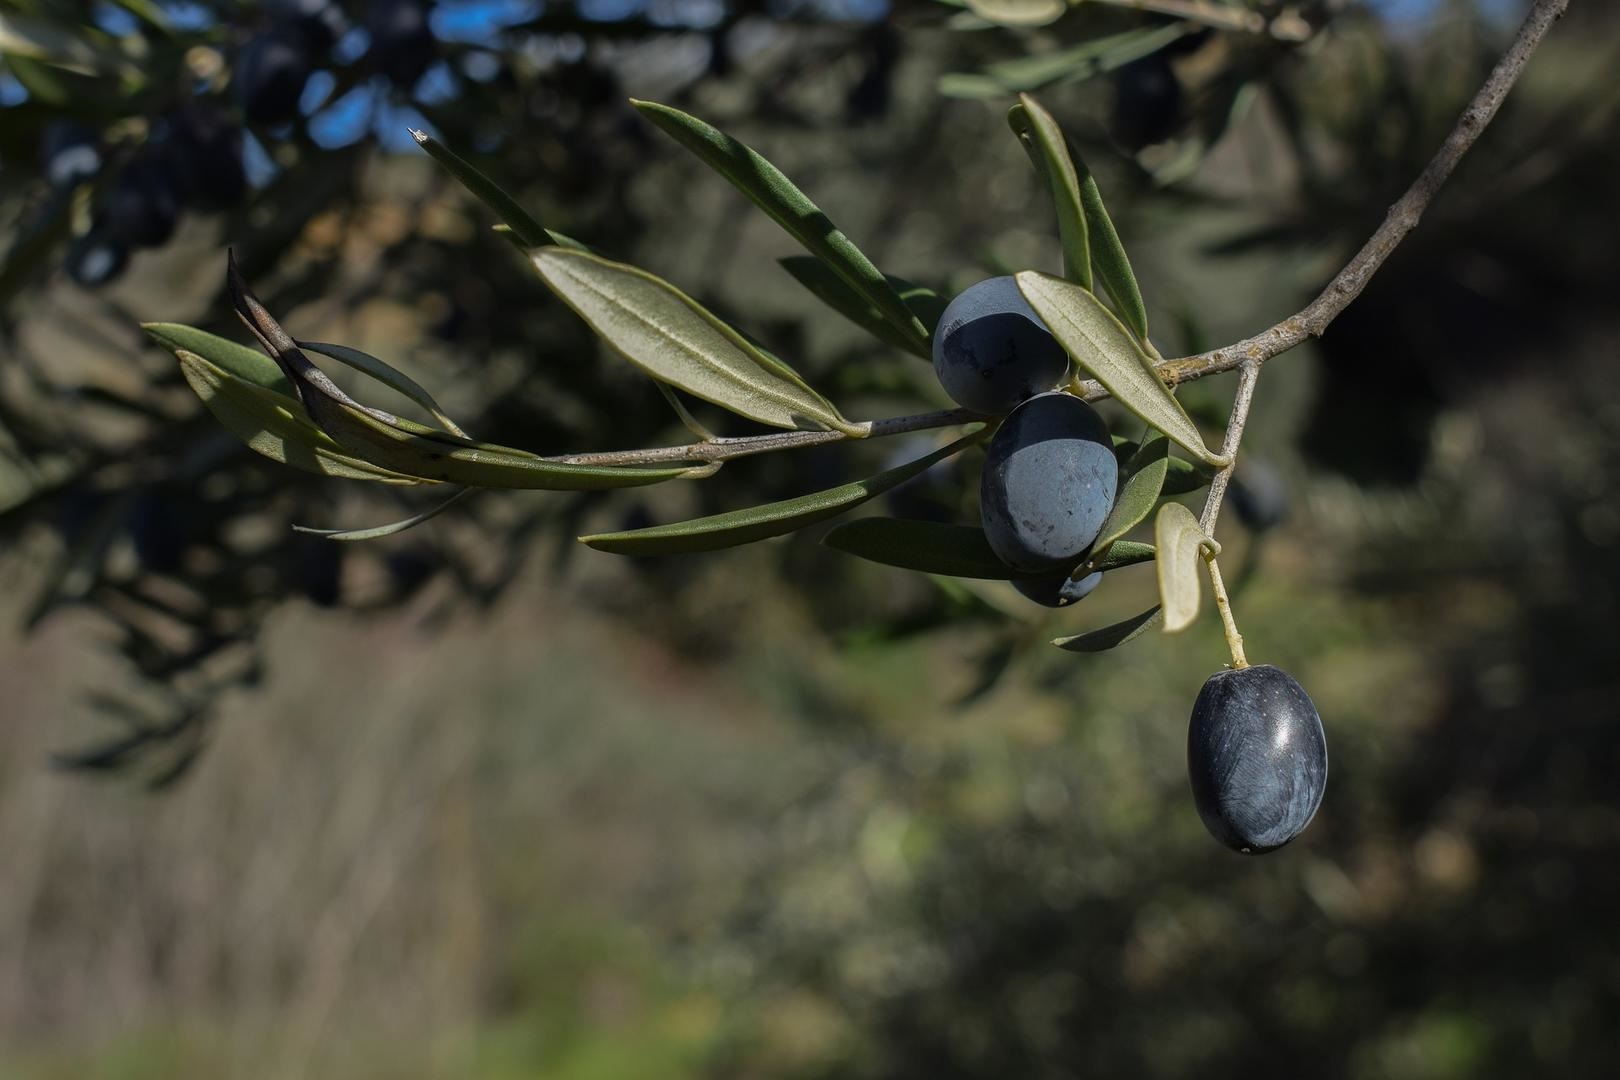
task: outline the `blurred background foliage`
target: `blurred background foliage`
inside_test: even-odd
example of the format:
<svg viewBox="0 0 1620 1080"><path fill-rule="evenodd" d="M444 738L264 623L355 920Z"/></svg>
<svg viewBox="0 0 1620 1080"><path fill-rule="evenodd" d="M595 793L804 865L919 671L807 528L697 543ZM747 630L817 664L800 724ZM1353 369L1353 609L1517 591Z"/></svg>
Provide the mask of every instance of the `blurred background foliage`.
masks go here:
<svg viewBox="0 0 1620 1080"><path fill-rule="evenodd" d="M685 437L655 389L599 347L405 132L423 126L484 166L551 224L670 279L792 360L851 417L885 416L938 400L928 372L841 323L775 265L793 243L628 109L628 95L688 108L762 150L889 271L943 289L1059 259L1047 204L1003 119L1013 92L1036 88L1096 171L1133 257L1166 355L1230 341L1296 309L1358 245L1441 139L1523 10L1514 0L1218 5L1271 21L1222 32L1090 0L1044 26L993 27L980 4L827 0L210 4L0 2L0 606L0 717L0 1075L29 1077L318 1076L1607 1076L1612 1071L1620 966L1608 915L1620 901L1614 632L1620 605L1616 284L1620 282L1614 10L1578 1L1420 229L1321 342L1268 366L1224 543L1243 569L1236 601L1252 657L1286 667L1312 691L1328 729L1334 771L1318 821L1288 850L1247 862L1209 842L1185 791L1183 735L1193 696L1225 654L1214 624L1091 658L1044 644L1147 605L1151 572L1124 571L1075 610L1031 613L1008 588L942 584L828 553L811 534L700 558L623 561L574 546L577 532L741 506L869 473L898 451L893 441L733 462L714 481L612 495L485 493L411 534L353 547L296 537L288 527L384 521L422 503L298 473L253 456L204 414L138 321L189 321L245 341L221 294L226 243L293 333L363 347L412 373L479 437L545 452L652 445ZM971 512L974 460L893 494L892 512L959 518ZM1218 425L1231 387L1213 378L1182 392L1194 414ZM117 778L90 784L53 760Z"/></svg>

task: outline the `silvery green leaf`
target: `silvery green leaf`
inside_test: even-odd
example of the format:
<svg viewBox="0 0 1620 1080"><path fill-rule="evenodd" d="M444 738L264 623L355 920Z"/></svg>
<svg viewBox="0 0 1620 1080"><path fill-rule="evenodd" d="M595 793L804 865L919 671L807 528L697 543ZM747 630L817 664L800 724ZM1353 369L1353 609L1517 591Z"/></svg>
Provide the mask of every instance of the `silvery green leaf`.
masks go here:
<svg viewBox="0 0 1620 1080"><path fill-rule="evenodd" d="M406 531L432 519L474 491L471 487L462 489L424 511L406 519L379 526L354 529L322 529L296 525L292 526L294 531L336 541L359 541L386 537Z"/></svg>
<svg viewBox="0 0 1620 1080"><path fill-rule="evenodd" d="M235 310L292 383L300 404L314 424L350 453L384 469L410 476L477 487L555 490L595 490L645 485L692 474L689 468L648 468L577 465L549 461L522 450L477 442L419 425L357 402L339 388L297 348L296 343L249 290L231 256L228 261L227 286Z"/></svg>
<svg viewBox="0 0 1620 1080"><path fill-rule="evenodd" d="M408 376L382 361L360 350L342 345L317 342L298 341L300 348L333 358L383 383L416 403L436 419L450 433L466 438L466 433L446 414L427 390Z"/></svg>
<svg viewBox="0 0 1620 1080"><path fill-rule="evenodd" d="M886 278L858 247L781 171L748 146L703 121L669 106L632 99L632 105L652 122L726 178L833 271L903 335L926 346L929 335Z"/></svg>
<svg viewBox="0 0 1620 1080"><path fill-rule="evenodd" d="M1065 0L966 0L968 9L987 21L1001 26L1023 27L1042 26L1057 20L1066 10Z"/></svg>
<svg viewBox="0 0 1620 1080"><path fill-rule="evenodd" d="M1194 423L1164 384L1137 338L1086 289L1057 277L1034 271L1025 271L1015 276L1022 293L1079 366L1104 386L1117 401L1203 461L1215 466L1226 464L1224 459L1207 448Z"/></svg>
<svg viewBox="0 0 1620 1080"><path fill-rule="evenodd" d="M822 261L812 256L789 256L778 260L779 264L819 299L854 323L893 347L909 352L931 361L931 351L927 341L901 332L859 293ZM933 290L890 275L887 280L921 324L931 333L948 302Z"/></svg>
<svg viewBox="0 0 1620 1080"><path fill-rule="evenodd" d="M1037 170L1047 182L1057 216L1067 278L1088 290L1093 286L1086 215L1081 202L1080 179L1066 139L1053 117L1027 94L1009 112L1007 121L1024 146Z"/></svg>
<svg viewBox="0 0 1620 1080"><path fill-rule="evenodd" d="M1157 605L1137 616L1084 634L1053 639L1052 644L1068 651L1092 653L1108 650L1133 640L1158 624L1161 619L1161 609Z"/></svg>
<svg viewBox="0 0 1620 1080"><path fill-rule="evenodd" d="M310 422L298 401L238 376L207 359L182 347L174 350L188 384L223 426L259 454L304 470L336 477L408 485L429 482L420 478L395 472L350 453Z"/></svg>
<svg viewBox="0 0 1620 1080"><path fill-rule="evenodd" d="M626 555L656 555L694 553L728 548L786 534L843 513L892 488L983 437L983 426L975 424L970 433L919 459L867 479L791 499L662 526L580 537L580 541L597 550Z"/></svg>
<svg viewBox="0 0 1620 1080"><path fill-rule="evenodd" d="M204 358L237 378L274 391L284 396L292 396L294 392L291 384L280 367L260 351L223 337L185 325L155 322L142 324L142 329L158 344L176 354L183 349Z"/></svg>
<svg viewBox="0 0 1620 1080"><path fill-rule="evenodd" d="M777 427L812 430L833 429L856 435L861 432L783 363L765 353L685 294L648 272L590 254L550 246L532 252L533 260L544 281L610 345L653 377L744 416Z"/></svg>
<svg viewBox="0 0 1620 1080"><path fill-rule="evenodd" d="M1172 502L1161 507L1155 521L1155 542L1158 550L1157 567L1160 601L1164 614L1165 633L1177 633L1195 621L1201 602L1201 576L1204 570L1203 549L1212 542L1205 534L1197 519L1185 506Z"/></svg>
<svg viewBox="0 0 1620 1080"><path fill-rule="evenodd" d="M869 517L842 524L829 531L822 542L831 548L885 565L945 576L993 580L1048 577L1051 572L1023 573L1010 568L995 555L979 527L880 517ZM1153 559L1152 545L1123 542L1114 545L1094 570L1107 571Z"/></svg>
<svg viewBox="0 0 1620 1080"><path fill-rule="evenodd" d="M585 245L565 235L546 228L495 182L478 169L423 131L411 129L412 137L466 188L492 210L510 230L520 247L532 248L552 244L586 251Z"/></svg>
<svg viewBox="0 0 1620 1080"><path fill-rule="evenodd" d="M1093 546L1104 550L1149 516L1159 499L1169 467L1169 441L1160 434L1150 439L1142 445L1126 464L1121 474L1121 485L1112 510Z"/></svg>

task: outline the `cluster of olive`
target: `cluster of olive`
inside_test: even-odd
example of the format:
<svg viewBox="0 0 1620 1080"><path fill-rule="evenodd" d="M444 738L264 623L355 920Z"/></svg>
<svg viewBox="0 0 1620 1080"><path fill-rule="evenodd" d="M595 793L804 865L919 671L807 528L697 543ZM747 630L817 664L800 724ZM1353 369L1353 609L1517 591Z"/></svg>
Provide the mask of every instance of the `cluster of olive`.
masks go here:
<svg viewBox="0 0 1620 1080"><path fill-rule="evenodd" d="M133 250L163 246L173 235L183 210L220 211L239 204L248 192L243 159L243 129L224 104L200 96L154 119L144 143L128 154L106 145L101 133L71 121L55 121L44 129L40 157L41 171L51 185L61 190L99 181L105 167L116 170L98 192L89 230L75 240L66 257L67 274L81 286L93 288L111 282L123 271ZM309 76L350 24L341 6L328 0L278 0L263 6L269 22L237 50L231 67L230 92L242 118L249 125L271 128L294 119ZM362 25L369 38L368 64L396 86L410 87L423 75L438 51L428 20L429 4L413 0L375 0L368 6Z"/></svg>
<svg viewBox="0 0 1620 1080"><path fill-rule="evenodd" d="M1014 578L1014 585L1026 596L1046 606L1062 607L1084 598L1101 582L1101 573L1075 576L1112 512L1117 495L1119 468L1108 428L1099 414L1081 399L1059 388L1069 375L1069 358L1009 276L978 282L951 301L936 330L933 355L936 374L951 397L966 409L1005 417L988 445L980 483L980 511L985 537L998 557L1013 570L1029 576ZM1315 815L1325 788L1327 754L1320 716L1301 685L1280 669L1266 665L1221 671L1207 681L1194 706L1188 741L1189 774L1197 808L1207 828L1220 842L1247 854L1273 850L1297 836Z"/></svg>

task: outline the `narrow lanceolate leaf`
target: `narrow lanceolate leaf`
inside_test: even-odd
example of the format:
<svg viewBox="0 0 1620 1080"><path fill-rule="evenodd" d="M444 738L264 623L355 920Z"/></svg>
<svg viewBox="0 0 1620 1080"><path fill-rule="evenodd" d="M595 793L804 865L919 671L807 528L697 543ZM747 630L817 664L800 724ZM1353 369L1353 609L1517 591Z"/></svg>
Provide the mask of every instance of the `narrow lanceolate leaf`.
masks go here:
<svg viewBox="0 0 1620 1080"><path fill-rule="evenodd" d="M413 401L433 416L450 433L466 438L466 433L445 413L427 390L408 376L382 361L360 350L337 344L299 341L300 348L330 357L368 375Z"/></svg>
<svg viewBox="0 0 1620 1080"><path fill-rule="evenodd" d="M1161 622L1161 609L1158 605L1132 618L1088 633L1054 639L1052 644L1069 651L1090 653L1106 651L1135 639Z"/></svg>
<svg viewBox="0 0 1620 1080"><path fill-rule="evenodd" d="M411 129L411 134L418 144L476 197L483 202L508 226L521 247L534 248L549 244L584 250L585 246L572 238L544 227L511 196L485 174L423 131Z"/></svg>
<svg viewBox="0 0 1620 1080"><path fill-rule="evenodd" d="M1058 19L1066 9L1065 0L965 0L967 8L985 20L999 25L1021 27L1046 25Z"/></svg>
<svg viewBox="0 0 1620 1080"><path fill-rule="evenodd" d="M1148 324L1145 303L1126 252L1103 202L1096 180L1077 154L1073 159L1080 176L1080 199L1087 223L1091 259L1095 277L1113 301L1124 322L1144 344L1148 339Z"/></svg>
<svg viewBox="0 0 1620 1080"><path fill-rule="evenodd" d="M430 482L383 468L347 451L308 420L297 400L241 378L221 366L183 348L174 350L188 384L216 419L254 451L276 461L311 472L341 478L409 485Z"/></svg>
<svg viewBox="0 0 1620 1080"><path fill-rule="evenodd" d="M1057 215L1065 265L1065 276L1083 288L1091 289L1092 281L1088 224L1081 201L1080 176L1066 139L1054 118L1026 93L1009 112L1008 121L1037 169L1049 186Z"/></svg>
<svg viewBox="0 0 1620 1080"><path fill-rule="evenodd" d="M359 403L342 391L298 349L294 341L248 289L231 257L226 278L234 309L294 386L299 402L314 424L348 452L376 466L413 477L477 487L555 490L594 490L646 485L691 474L688 468L624 468L561 464L520 450L468 440L401 419Z"/></svg>
<svg viewBox="0 0 1620 1080"><path fill-rule="evenodd" d="M1077 363L1107 389L1117 401L1203 461L1215 466L1224 465L1226 460L1206 447L1192 420L1159 377L1137 338L1087 290L1063 279L1035 271L1024 271L1015 277L1026 299Z"/></svg>
<svg viewBox="0 0 1620 1080"><path fill-rule="evenodd" d="M638 111L731 182L814 255L823 261L903 335L926 345L930 336L881 272L790 179L756 151L710 125L677 109L651 102L631 100Z"/></svg>
<svg viewBox="0 0 1620 1080"><path fill-rule="evenodd" d="M1056 83L1069 84L1085 80L1156 52L1189 32L1193 25L1185 20L1088 40L1070 48L1026 55L987 64L977 73L948 73L940 78L939 89L943 95L956 97L998 97L1039 88Z"/></svg>
<svg viewBox="0 0 1620 1080"><path fill-rule="evenodd" d="M1166 437L1159 435L1146 441L1126 464L1122 472L1121 486L1112 511L1093 546L1095 550L1104 550L1149 516L1160 496L1169 467L1169 443Z"/></svg>
<svg viewBox="0 0 1620 1080"><path fill-rule="evenodd" d="M883 317L882 313L825 263L813 256L790 256L778 260L781 266L820 300L883 342L931 361L931 351L927 343L914 335L905 334ZM886 279L898 292L915 317L931 332L947 302L932 290L891 276Z"/></svg>
<svg viewBox="0 0 1620 1080"><path fill-rule="evenodd" d="M1194 463L1173 454L1168 457L1168 467L1162 494L1168 496L1184 494L1206 487L1211 481L1215 471L1213 467L1200 463ZM1119 436L1113 438L1115 453L1120 459L1122 476L1126 467L1141 445L1138 441Z"/></svg>
<svg viewBox="0 0 1620 1080"><path fill-rule="evenodd" d="M427 510L406 519L379 526L354 529L324 529L293 525L293 531L336 541L358 541L382 538L406 531L434 518L474 491L470 488L463 488Z"/></svg>
<svg viewBox="0 0 1620 1080"><path fill-rule="evenodd" d="M204 358L237 378L289 397L294 395L293 387L279 366L263 353L248 346L189 326L167 323L144 323L141 328L157 343L173 353L185 350Z"/></svg>
<svg viewBox="0 0 1620 1080"><path fill-rule="evenodd" d="M580 537L582 542L598 550L625 555L658 555L703 552L736 546L786 534L841 514L917 475L983 437L983 425L976 425L967 434L944 447L907 464L860 481L795 498L711 516L650 528Z"/></svg>
<svg viewBox="0 0 1620 1080"><path fill-rule="evenodd" d="M870 517L842 524L829 531L822 542L831 548L885 565L945 576L992 580L1049 577L1051 572L1029 574L1014 570L996 556L978 527L905 519ZM1154 549L1148 544L1118 543L1094 569L1106 571L1153 559Z"/></svg>
<svg viewBox="0 0 1620 1080"><path fill-rule="evenodd" d="M1204 568L1203 548L1213 542L1203 531L1196 517L1180 503L1165 503L1155 519L1155 540L1158 551L1157 566L1160 601L1164 614L1164 630L1168 633L1179 632L1191 624L1197 616L1201 600L1200 576Z"/></svg>
<svg viewBox="0 0 1620 1080"><path fill-rule="evenodd" d="M651 376L753 420L782 428L833 429L859 436L859 430L783 363L754 346L739 333L671 285L644 270L584 253L549 246L531 253L534 262L546 284L588 322L605 341Z"/></svg>

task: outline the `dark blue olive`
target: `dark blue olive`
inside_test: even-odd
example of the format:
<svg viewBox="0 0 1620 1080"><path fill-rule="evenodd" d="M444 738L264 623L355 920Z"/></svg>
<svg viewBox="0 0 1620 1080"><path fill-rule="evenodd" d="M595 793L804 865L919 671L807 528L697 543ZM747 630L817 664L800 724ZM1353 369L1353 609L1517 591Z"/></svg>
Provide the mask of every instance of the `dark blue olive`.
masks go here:
<svg viewBox="0 0 1620 1080"><path fill-rule="evenodd" d="M58 120L47 124L41 136L40 160L42 171L50 185L59 188L69 188L94 179L99 172L103 161L97 133L72 121Z"/></svg>
<svg viewBox="0 0 1620 1080"><path fill-rule="evenodd" d="M1227 499L1241 522L1252 531L1264 532L1280 524L1288 515L1289 503L1286 482L1276 468L1262 461L1247 462L1238 468L1233 477L1227 493Z"/></svg>
<svg viewBox="0 0 1620 1080"><path fill-rule="evenodd" d="M1072 567L1092 545L1113 507L1118 479L1118 464L1105 422L1089 405L1070 394L1055 392L1032 397L1005 419L989 444L981 477L980 496L982 524L989 544L1001 560L1016 569L1034 571Z"/></svg>
<svg viewBox="0 0 1620 1080"><path fill-rule="evenodd" d="M1053 389L1068 371L1068 357L1020 292L1013 277L1002 276L977 283L954 298L942 314L932 343L935 372L946 392L962 407L989 414L1005 414L1033 395Z"/></svg>
<svg viewBox="0 0 1620 1080"><path fill-rule="evenodd" d="M1114 104L1109 130L1114 139L1132 153L1169 139L1179 131L1184 119L1183 94L1180 82L1168 58L1161 53L1154 54L1122 66L1114 74Z"/></svg>
<svg viewBox="0 0 1620 1080"><path fill-rule="evenodd" d="M1322 800L1328 769L1325 738L1318 712L1299 682L1275 666L1265 665L1218 672L1207 681L1194 706L1188 738L1189 775L1197 809L1208 831L1226 846L1246 854L1265 853L1287 844L1307 827Z"/></svg>
<svg viewBox="0 0 1620 1080"><path fill-rule="evenodd" d="M1069 573L1065 572L1048 577L1027 579L1013 579L1012 584L1024 596L1044 606L1056 608L1069 606L1088 596L1102 582L1102 572L1095 572L1077 580L1070 578Z"/></svg>
<svg viewBox="0 0 1620 1080"><path fill-rule="evenodd" d="M110 235L135 248L161 246L173 236L179 217L180 203L169 164L163 152L149 145L124 167L108 192L97 216L98 223Z"/></svg>
<svg viewBox="0 0 1620 1080"><path fill-rule="evenodd" d="M437 55L437 46L429 24L427 5L413 0L373 0L367 11L365 22L372 41L371 52L378 69L396 86L408 89L422 76Z"/></svg>
<svg viewBox="0 0 1620 1080"><path fill-rule="evenodd" d="M68 250L65 260L65 267L71 279L83 288L97 288L110 282L122 273L128 262L129 250L122 241L99 230L94 229L74 242Z"/></svg>
<svg viewBox="0 0 1620 1080"><path fill-rule="evenodd" d="M296 116L299 99L312 70L305 40L301 34L290 28L276 28L256 36L243 47L237 56L232 80L236 96L249 123L273 125Z"/></svg>
<svg viewBox="0 0 1620 1080"><path fill-rule="evenodd" d="M247 183L242 156L242 131L215 106L197 103L178 111L169 118L167 147L169 168L182 202L204 210L222 210L239 203L246 194Z"/></svg>

